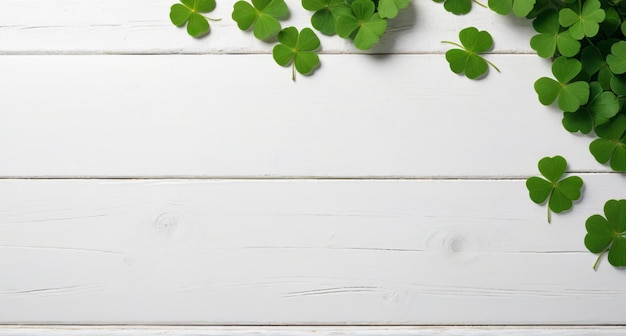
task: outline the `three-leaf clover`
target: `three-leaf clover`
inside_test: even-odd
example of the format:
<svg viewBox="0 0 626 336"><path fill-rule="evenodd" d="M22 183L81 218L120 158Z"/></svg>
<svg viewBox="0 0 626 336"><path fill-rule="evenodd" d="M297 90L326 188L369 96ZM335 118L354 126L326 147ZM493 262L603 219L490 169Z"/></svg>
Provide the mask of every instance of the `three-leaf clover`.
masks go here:
<svg viewBox="0 0 626 336"><path fill-rule="evenodd" d="M451 70L455 73L459 74L464 73L467 78L474 79L483 75L488 71L488 64L499 72L500 70L492 63L488 61L479 54L487 51L492 47L493 43L491 35L485 31L480 31L474 27L469 27L460 31L459 36L461 44L448 41L442 41L442 43L453 44L461 49L451 49L446 52L445 56L450 65Z"/></svg>
<svg viewBox="0 0 626 336"><path fill-rule="evenodd" d="M188 34L194 37L200 37L207 34L210 29L208 18L201 14L210 12L214 10L216 6L215 0L180 0L182 2L180 3L172 5L170 11L170 19L173 24L179 27L187 24L187 30ZM209 19L217 22L220 19Z"/></svg>
<svg viewBox="0 0 626 336"><path fill-rule="evenodd" d="M316 11L311 18L311 23L314 28L327 35L331 35L336 34L336 21L339 14L344 13L351 14L351 9L347 4L345 0L302 0L302 6L309 11Z"/></svg>
<svg viewBox="0 0 626 336"><path fill-rule="evenodd" d="M518 17L525 17L531 12L534 7L536 0L489 0L488 3L489 8L498 13L502 15L507 15L512 12Z"/></svg>
<svg viewBox="0 0 626 336"><path fill-rule="evenodd" d="M561 26L558 20L558 13L554 10L547 10L539 15L533 22L533 27L539 34L532 37L530 41L530 45L537 53L541 57L553 57L557 48L561 55L569 57L575 56L580 50L581 44L578 40L574 39L568 31L560 32Z"/></svg>
<svg viewBox="0 0 626 336"><path fill-rule="evenodd" d="M388 23L380 17L379 13L375 12L376 6L372 0L355 0L351 5L352 13L341 13L337 19L336 26L338 35L343 38L354 36L354 43L357 48L363 50L370 49L373 45L377 43L385 31Z"/></svg>
<svg viewBox="0 0 626 336"><path fill-rule="evenodd" d="M273 48L273 58L279 65L284 66L292 64L292 80L295 80L295 70L304 75L311 73L319 64L319 57L314 51L320 47L320 40L310 28L303 28L300 32L294 27L287 27L278 33L278 38L279 44Z"/></svg>
<svg viewBox="0 0 626 336"><path fill-rule="evenodd" d="M590 252L600 254L593 266L594 270L597 269L598 264L602 256L608 252L608 260L611 265L618 267L626 266L626 200L610 200L605 203L604 210L606 218L597 214L589 217L586 223L586 227L587 233L584 240L585 245Z"/></svg>
<svg viewBox="0 0 626 336"><path fill-rule="evenodd" d="M605 19L606 15L605 11L601 8L601 4L600 0L585 0L579 13L570 8L564 8L559 11L559 22L561 26L568 27L572 37L580 40L585 37L593 37L599 32L599 23Z"/></svg>
<svg viewBox="0 0 626 336"><path fill-rule="evenodd" d="M591 142L589 149L596 160L601 163L605 163L610 161L610 167L615 171L626 171L626 115L621 114L606 124L598 126L595 130L599 138Z"/></svg>
<svg viewBox="0 0 626 336"><path fill-rule="evenodd" d="M406 8L409 4L411 0L379 0L377 9L379 14L381 18L395 18L397 15L400 9Z"/></svg>
<svg viewBox="0 0 626 336"><path fill-rule="evenodd" d="M252 4L242 0L235 3L232 15L233 20L237 22L238 27L242 30L247 30L253 25L254 36L258 39L265 40L275 35L281 30L281 26L277 19L287 16L289 12L288 8L284 0L252 0Z"/></svg>
<svg viewBox="0 0 626 336"><path fill-rule="evenodd" d="M572 208L572 201L579 199L583 182L581 178L577 176L571 176L564 179L561 179L567 168L567 162L563 157L559 156L554 157L545 157L540 160L538 164L539 171L546 178L535 177L531 177L526 180L526 184L531 200L538 204L542 204L549 198L548 202L547 219L550 224L551 221L551 214L550 210L559 213Z"/></svg>
<svg viewBox="0 0 626 336"><path fill-rule="evenodd" d="M611 54L607 55L606 59L606 63L608 64L610 70L615 74L621 74L626 72L626 41L619 41L611 46Z"/></svg>
<svg viewBox="0 0 626 336"><path fill-rule="evenodd" d="M535 82L534 87L538 95L540 102L545 105L551 105L558 97L558 107L565 112L574 112L578 110L580 106L586 104L589 98L589 84L584 81L579 81L570 83L582 70L582 63L576 59L569 59L562 56L554 60L552 67L552 72L556 79L542 77Z"/></svg>

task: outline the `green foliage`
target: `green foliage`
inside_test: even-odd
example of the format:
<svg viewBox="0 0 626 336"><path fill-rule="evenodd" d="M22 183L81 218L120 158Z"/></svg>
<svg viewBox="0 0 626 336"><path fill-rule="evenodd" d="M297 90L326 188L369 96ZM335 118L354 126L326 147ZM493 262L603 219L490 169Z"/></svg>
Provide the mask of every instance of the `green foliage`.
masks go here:
<svg viewBox="0 0 626 336"><path fill-rule="evenodd" d="M599 30L599 23L603 21L606 15L604 10L601 8L601 4L599 0L585 0L581 10L575 7L573 8L564 8L559 11L559 24L564 27L569 27L569 31L572 37L579 40L583 39L585 37L595 37Z"/></svg>
<svg viewBox="0 0 626 336"><path fill-rule="evenodd" d="M577 54L581 48L581 44L578 40L574 39L568 31L562 29L559 23L557 10L549 9L539 15L533 22L533 27L539 34L532 37L530 41L531 46L537 53L540 57L553 57L557 48L561 55L571 57Z"/></svg>
<svg viewBox="0 0 626 336"><path fill-rule="evenodd" d="M443 4L445 10L456 15L462 15L466 14L470 12L472 8L472 2L473 2L483 7L487 7L482 4L474 0L432 0Z"/></svg>
<svg viewBox="0 0 626 336"><path fill-rule="evenodd" d="M571 176L564 179L561 179L565 172L567 167L567 162L563 157L559 156L553 157L545 157L540 160L538 164L539 171L546 178L535 177L531 177L526 180L526 184L531 200L538 204L543 204L548 198L548 210L547 221L551 222L551 210L558 213L568 210L572 207L572 201L579 199L583 182L581 178L577 176Z"/></svg>
<svg viewBox="0 0 626 336"><path fill-rule="evenodd" d="M553 62L552 69L553 74L557 80L545 77L538 79L535 83L534 87L539 97L539 101L545 105L549 105L558 99L558 107L565 112L574 112L578 110L580 106L586 104L589 98L589 84L584 81L570 82L582 71L582 66L581 62L575 59L568 59L565 57L559 57Z"/></svg>
<svg viewBox="0 0 626 336"><path fill-rule="evenodd" d="M606 218L597 214L589 217L586 223L586 227L587 233L584 240L585 245L591 253L600 253L593 267L596 270L602 256L608 252L608 260L611 265L618 267L622 267L626 266L626 200L610 200L605 203L604 210Z"/></svg>
<svg viewBox="0 0 626 336"><path fill-rule="evenodd" d="M278 19L286 17L289 13L288 8L284 0L252 0L252 4L242 0L235 3L232 15L233 20L237 22L238 27L242 30L246 30L253 26L254 35L257 39L266 40L274 36L282 29Z"/></svg>
<svg viewBox="0 0 626 336"><path fill-rule="evenodd" d="M336 25L338 36L345 38L353 38L355 46L359 49L364 50L370 49L373 45L377 43L385 31L387 26L387 22L380 15L376 10L376 6L374 2L370 0L355 0L351 5L351 13L343 12L338 15Z"/></svg>
<svg viewBox="0 0 626 336"><path fill-rule="evenodd" d="M409 4L411 0L379 0L378 7L378 11L381 18L395 18L398 14L400 9L406 8Z"/></svg>
<svg viewBox="0 0 626 336"><path fill-rule="evenodd" d="M283 66L292 65L292 80L295 80L295 70L304 75L311 73L320 63L318 55L315 51L320 47L320 40L310 28L305 28L300 32L294 27L287 27L278 33L278 38L279 44L273 48L273 58L279 65Z"/></svg>
<svg viewBox="0 0 626 336"><path fill-rule="evenodd" d="M328 35L332 35L336 34L336 21L338 16L343 13L350 13L351 9L345 0L302 0L302 6L307 10L315 12L311 18L311 23L313 27L322 33Z"/></svg>
<svg viewBox="0 0 626 336"><path fill-rule="evenodd" d="M451 70L455 73L460 74L464 73L467 78L474 79L480 77L487 73L488 69L488 64L498 71L500 70L493 64L480 55L492 48L493 42L491 35L485 31L480 31L474 27L469 27L462 30L459 34L460 44L448 41L442 41L442 43L452 44L460 48L451 49L447 51L445 56L450 65Z"/></svg>
<svg viewBox="0 0 626 336"><path fill-rule="evenodd" d="M590 151L597 161L601 163L605 163L610 161L610 165L613 170L616 171L626 172L626 115L620 114L616 119L599 126L595 129L599 139L594 140L590 145Z"/></svg>
<svg viewBox="0 0 626 336"><path fill-rule="evenodd" d="M170 19L172 23L178 27L181 27L187 24L187 30L188 34L194 37L200 37L208 34L210 27L208 20L209 19L200 13L209 13L214 10L216 6L215 0L181 0L181 3L172 5L170 9Z"/></svg>
<svg viewBox="0 0 626 336"><path fill-rule="evenodd" d="M498 13L504 15L510 14L512 12L515 16L520 17L525 17L533 10L536 0L489 0L488 3L489 8Z"/></svg>

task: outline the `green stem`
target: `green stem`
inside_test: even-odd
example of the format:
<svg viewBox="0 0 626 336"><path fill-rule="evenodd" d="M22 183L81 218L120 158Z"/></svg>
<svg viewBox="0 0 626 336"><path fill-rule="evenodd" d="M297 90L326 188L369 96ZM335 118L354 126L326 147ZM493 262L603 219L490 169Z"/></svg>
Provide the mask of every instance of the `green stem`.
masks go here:
<svg viewBox="0 0 626 336"><path fill-rule="evenodd" d="M223 20L220 18L216 18L218 19L206 17L204 17L208 20L216 22L219 21Z"/></svg>
<svg viewBox="0 0 626 336"><path fill-rule="evenodd" d="M602 258L604 254L608 251L608 248L606 249L600 253L600 254L596 260L593 266L594 271L598 269L597 268L599 264L600 259Z"/></svg>
<svg viewBox="0 0 626 336"><path fill-rule="evenodd" d="M444 43L453 45L458 47L464 50L466 50L464 49L466 48L461 45L457 43L449 41L441 41L441 43Z"/></svg>
<svg viewBox="0 0 626 336"><path fill-rule="evenodd" d="M493 67L496 71L500 73L501 72L499 68L496 65L489 61L490 60L485 59L486 62Z"/></svg>
<svg viewBox="0 0 626 336"><path fill-rule="evenodd" d="M295 61L293 61L292 64L292 81L296 82L295 81L295 75L296 77L295 70Z"/></svg>
<svg viewBox="0 0 626 336"><path fill-rule="evenodd" d="M476 0L472 0L473 2L480 6L484 8L488 8L487 6L481 3Z"/></svg>
<svg viewBox="0 0 626 336"><path fill-rule="evenodd" d="M548 223L551 223L551 213L549 205L545 207L547 207L547 217Z"/></svg>

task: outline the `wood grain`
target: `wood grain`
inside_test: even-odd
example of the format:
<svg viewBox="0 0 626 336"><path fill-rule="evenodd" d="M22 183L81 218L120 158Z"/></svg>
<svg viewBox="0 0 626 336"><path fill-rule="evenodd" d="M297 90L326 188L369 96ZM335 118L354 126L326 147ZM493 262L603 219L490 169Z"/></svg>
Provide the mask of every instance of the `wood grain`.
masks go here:
<svg viewBox="0 0 626 336"><path fill-rule="evenodd" d="M594 160L586 149L592 138L568 133L559 125L563 114L538 103L533 87L534 80L550 74L548 64L534 55L493 55L490 59L502 68L503 74L494 73L477 83L450 72L444 58L439 55L396 55L387 57L324 55L322 68L311 78L301 76L293 84L289 69L277 67L267 55L231 56L5 56L0 58L0 72L13 80L0 82L0 91L9 93L0 102L4 120L0 125L0 176L7 177L365 177L517 177L537 174L536 162L544 156L564 155L573 171L609 171Z"/></svg>
<svg viewBox="0 0 626 336"><path fill-rule="evenodd" d="M362 181L354 180L319 181L173 180L0 180L0 269L8 270L0 280L0 323L99 324L273 324L369 324L623 324L622 306L626 296L621 280L625 274L603 262L597 273L590 269L596 257L583 248L584 220L591 214L601 212L604 197L619 196L624 189L624 178L613 174L587 174L585 200L570 213L557 216L547 225L545 209L528 201L523 180Z"/></svg>
<svg viewBox="0 0 626 336"><path fill-rule="evenodd" d="M148 0L93 0L87 1L65 0L46 1L24 0L3 0L0 4L0 54L38 54L61 53L86 54L180 54L269 53L274 44L257 41L250 32L241 32L231 17L234 0L221 0L211 17L221 18L221 22L212 22L212 32L207 38L198 40L188 36L184 30L174 27L169 20L169 7L178 1ZM533 32L529 21L502 16L477 6L471 14L464 16L455 16L445 11L442 5L429 0L413 0L412 5L391 22L387 33L381 43L370 52L377 53L441 53L449 48L440 41L457 39L458 33L463 27L472 26L492 32L495 40L494 53L530 53L529 40ZM305 11L297 0L287 0L292 15L282 26L310 27L311 12ZM337 37L320 36L324 53L350 53L359 52L349 42Z"/></svg>

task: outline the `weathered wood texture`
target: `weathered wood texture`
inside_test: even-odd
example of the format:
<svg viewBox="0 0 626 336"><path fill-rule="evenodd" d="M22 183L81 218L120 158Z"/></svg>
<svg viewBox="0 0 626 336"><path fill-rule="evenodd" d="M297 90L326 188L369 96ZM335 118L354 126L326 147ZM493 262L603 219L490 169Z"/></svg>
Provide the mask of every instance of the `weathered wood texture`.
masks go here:
<svg viewBox="0 0 626 336"><path fill-rule="evenodd" d="M5 323L66 323L281 324L623 324L622 306L626 296L622 280L625 274L603 262L598 273L590 269L596 257L583 248L584 219L601 208L602 198L620 194L611 188L624 177L602 174L584 175L590 187L576 211L558 217L548 226L544 210L528 202L523 180L407 181L323 181L301 180L267 181L216 181L156 180L152 181L60 180L5 180L0 183L3 197L0 233L0 269L11 270L0 279L0 314Z"/></svg>
<svg viewBox="0 0 626 336"><path fill-rule="evenodd" d="M603 262L597 273L591 270L595 257L583 248L584 221L610 198L625 198L625 178L596 163L586 149L591 138L566 133L560 125L561 113L538 103L532 85L537 78L550 75L549 62L533 55L527 44L532 32L528 21L501 16L479 8L468 16L454 17L430 0L416 0L392 25L390 33L372 52L385 55L361 55L343 39L323 37L322 67L311 77L299 76L296 83L290 81L290 70L272 64L270 44L258 42L247 32L240 32L229 17L233 1L220 2L214 16L223 18L206 40L194 40L168 22L169 2L150 0L61 0L47 1L1 0L0 5L0 117L0 324L202 324L293 325L536 324L624 325L624 273ZM529 202L523 178L537 173L536 162L545 155L563 154L586 182L583 200L574 210L545 224L545 209ZM442 54L447 48L440 40L455 40L460 28L473 25L491 31L497 44L489 58L503 70L475 83L450 73ZM4 326L0 335L293 335L319 334L317 329L220 329L30 328ZM619 335L620 328L548 328L510 328L324 329L326 335ZM308 14L293 0L290 24L307 26Z"/></svg>
<svg viewBox="0 0 626 336"><path fill-rule="evenodd" d="M50 327L14 326L0 327L0 335L5 336L146 336L221 336L225 335L242 336L376 336L384 335L389 336L526 336L530 335L545 336L623 336L625 331L622 327L408 327L366 327L270 327L183 327L185 328L167 326L151 327L134 327L124 326L102 327Z"/></svg>
<svg viewBox="0 0 626 336"><path fill-rule="evenodd" d="M149 0L91 0L87 1L67 0L42 1L32 0L3 0L0 4L0 53L32 53L36 54L61 53L131 53L135 54L224 53L267 53L272 49L272 44L257 41L250 32L241 32L231 17L234 0L219 0L216 10L208 16L223 19L219 22L212 22L212 33L208 38L199 40L186 36L184 29L175 29L169 21L169 7L177 1ZM459 30L470 25L492 31L496 42L494 52L509 53L531 53L528 41L533 31L527 21L498 15L476 6L474 12L460 18L446 12L441 5L428 0L413 0L413 4L390 23L389 32L379 46L372 49L373 53L429 53L446 51L448 47L441 44L442 40L456 40ZM310 13L300 6L300 0L289 0L291 17L283 22L283 26L310 27ZM323 51L330 53L352 53L357 51L349 42L337 37L322 36Z"/></svg>

